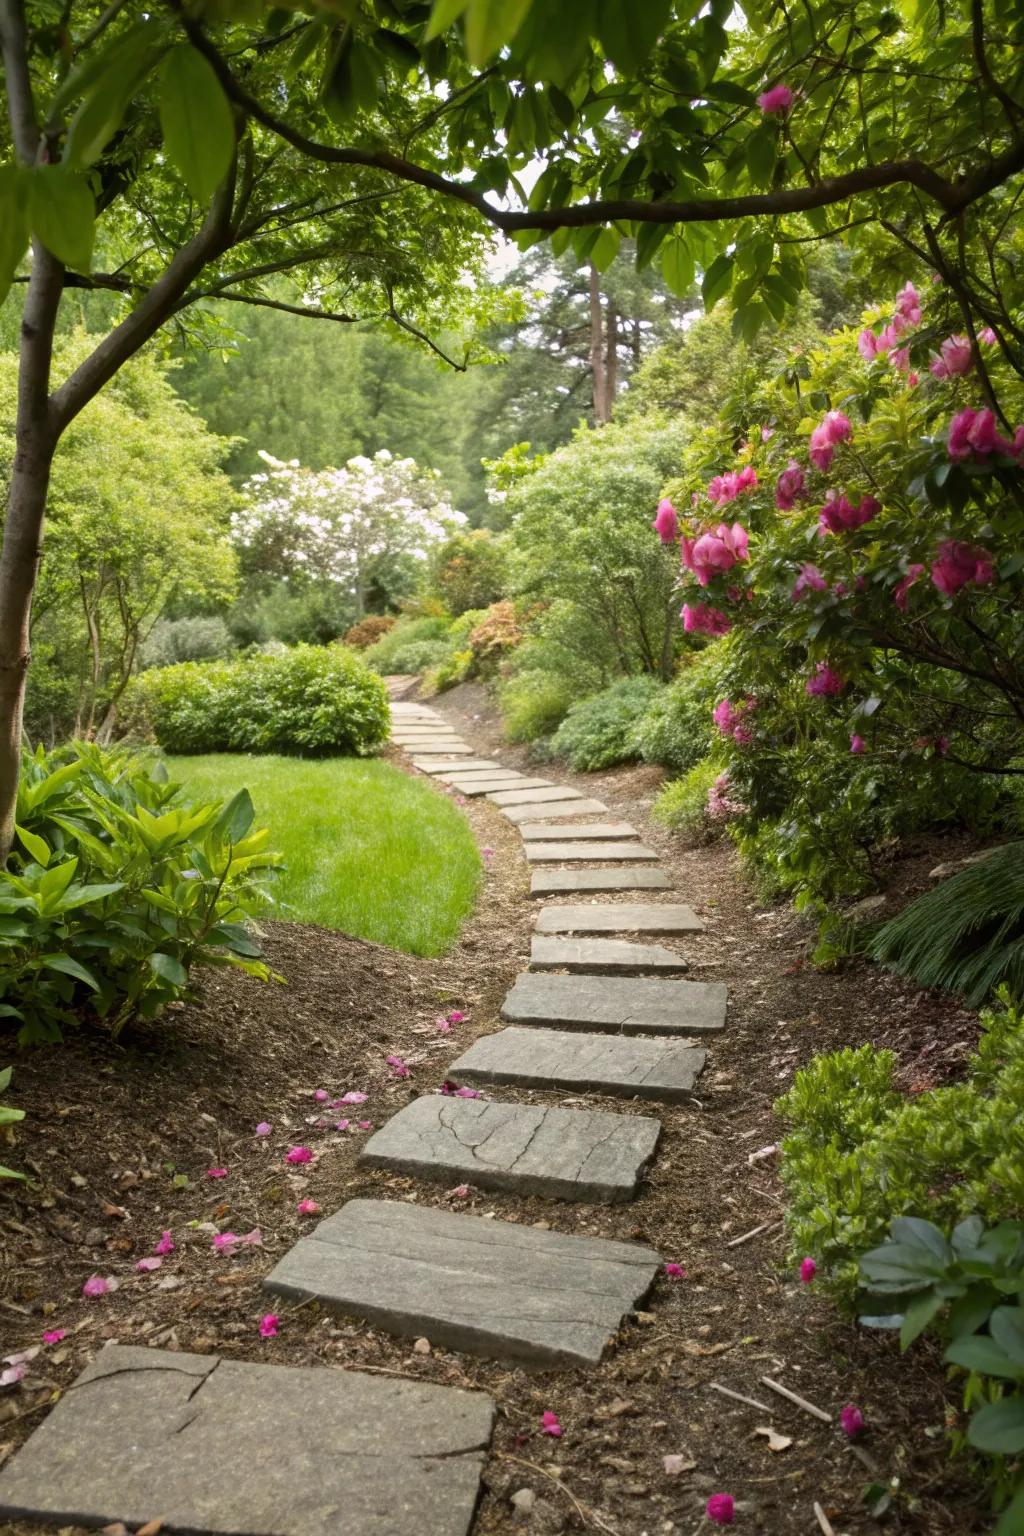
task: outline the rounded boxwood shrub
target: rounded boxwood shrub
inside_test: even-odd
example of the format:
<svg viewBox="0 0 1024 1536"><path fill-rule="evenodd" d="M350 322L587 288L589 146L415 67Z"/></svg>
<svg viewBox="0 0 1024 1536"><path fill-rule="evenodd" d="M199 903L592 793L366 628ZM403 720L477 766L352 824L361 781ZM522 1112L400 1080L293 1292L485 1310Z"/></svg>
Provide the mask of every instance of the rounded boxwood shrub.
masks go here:
<svg viewBox="0 0 1024 1536"><path fill-rule="evenodd" d="M601 692L571 706L550 744L556 754L566 757L577 771L595 771L634 759L639 756L631 735L636 723L663 689L663 685L649 676L636 676L621 679Z"/></svg>
<svg viewBox="0 0 1024 1536"><path fill-rule="evenodd" d="M352 653L342 648L299 645L280 655L255 654L232 662L185 663L142 674L135 686L135 720L141 716L161 747L173 754L189 754L222 751L367 754L385 743L389 732L390 712L385 684Z"/></svg>

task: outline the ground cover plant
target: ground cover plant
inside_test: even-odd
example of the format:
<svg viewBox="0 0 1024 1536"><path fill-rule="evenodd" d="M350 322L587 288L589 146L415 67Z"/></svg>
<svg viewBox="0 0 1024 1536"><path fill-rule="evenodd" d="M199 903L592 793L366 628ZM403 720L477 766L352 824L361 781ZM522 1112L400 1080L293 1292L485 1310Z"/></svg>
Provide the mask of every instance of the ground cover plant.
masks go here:
<svg viewBox="0 0 1024 1536"><path fill-rule="evenodd" d="M211 798L231 795L242 782L249 787L261 822L269 827L273 846L281 852L284 867L275 887L278 914L297 922L314 923L419 955L440 955L453 943L475 902L481 871L480 856L464 816L450 798L423 779L413 779L388 763L335 758L313 761L270 755L242 757L226 753L169 760L169 771L194 795Z"/></svg>

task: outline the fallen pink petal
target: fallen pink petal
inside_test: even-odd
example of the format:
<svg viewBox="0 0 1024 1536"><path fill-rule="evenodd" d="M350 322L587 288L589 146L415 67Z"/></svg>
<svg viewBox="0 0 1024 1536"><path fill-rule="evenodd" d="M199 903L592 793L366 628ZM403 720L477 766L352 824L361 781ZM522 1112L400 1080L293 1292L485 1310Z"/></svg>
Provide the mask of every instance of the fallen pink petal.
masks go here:
<svg viewBox="0 0 1024 1536"><path fill-rule="evenodd" d="M717 1493L710 1496L707 1502L705 1510L706 1516L712 1523L720 1525L728 1525L734 1522L735 1507L733 1497L726 1493Z"/></svg>
<svg viewBox="0 0 1024 1536"><path fill-rule="evenodd" d="M240 1240L238 1235L231 1231L215 1234L212 1240L212 1247L219 1252L233 1253Z"/></svg>
<svg viewBox="0 0 1024 1536"><path fill-rule="evenodd" d="M314 1159L314 1154L311 1149L304 1146L297 1146L289 1149L284 1160L289 1164L296 1165L311 1163Z"/></svg>
<svg viewBox="0 0 1024 1536"><path fill-rule="evenodd" d="M387 1063L392 1069L393 1075L397 1078L402 1079L410 1077L410 1070L404 1059L400 1056L391 1054L387 1058Z"/></svg>
<svg viewBox="0 0 1024 1536"><path fill-rule="evenodd" d="M153 1250L155 1254L165 1256L175 1251L176 1245L170 1230L164 1230L161 1235Z"/></svg>
<svg viewBox="0 0 1024 1536"><path fill-rule="evenodd" d="M341 1105L348 1104L361 1104L367 1101L369 1094L359 1091L350 1091L345 1094L336 1102Z"/></svg>
<svg viewBox="0 0 1024 1536"><path fill-rule="evenodd" d="M136 1270L143 1273L148 1273L153 1272L162 1267L163 1261L162 1257L145 1257L136 1262L135 1266Z"/></svg>
<svg viewBox="0 0 1024 1536"><path fill-rule="evenodd" d="M462 1184L453 1188L450 1193L454 1198L464 1199L468 1197L470 1192L468 1184Z"/></svg>
<svg viewBox="0 0 1024 1536"><path fill-rule="evenodd" d="M675 1262L666 1262L664 1266L664 1271L667 1277L673 1280L677 1280L687 1278L687 1272L683 1266Z"/></svg>
<svg viewBox="0 0 1024 1536"><path fill-rule="evenodd" d="M316 1089L313 1095L314 1100L319 1103L325 1103L329 1099L329 1095L325 1089Z"/></svg>
<svg viewBox="0 0 1024 1536"><path fill-rule="evenodd" d="M249 1232L243 1235L239 1239L240 1243L249 1246L262 1246L262 1233L260 1227L255 1227Z"/></svg>
<svg viewBox="0 0 1024 1536"><path fill-rule="evenodd" d="M457 1010L452 1010L447 1015L447 1022L453 1025L466 1021L467 1016L464 1012Z"/></svg>
<svg viewBox="0 0 1024 1536"><path fill-rule="evenodd" d="M16 1364L0 1373L0 1388L14 1385L20 1381L27 1375L28 1367L24 1364Z"/></svg>
<svg viewBox="0 0 1024 1536"><path fill-rule="evenodd" d="M865 1421L861 1411L855 1404L847 1404L841 1409L839 1417L842 1430L851 1439L859 1435L865 1427Z"/></svg>
<svg viewBox="0 0 1024 1536"><path fill-rule="evenodd" d="M558 1438L562 1436L563 1430L557 1415L552 1410L546 1410L542 1415L542 1432L553 1437Z"/></svg>
<svg viewBox="0 0 1024 1536"><path fill-rule="evenodd" d="M335 1129L340 1132L348 1131L351 1123L349 1119L341 1119L335 1124Z"/></svg>
<svg viewBox="0 0 1024 1536"><path fill-rule="evenodd" d="M435 1020L435 1026L440 1033L450 1033L451 1025L447 1018L439 1015Z"/></svg>
<svg viewBox="0 0 1024 1536"><path fill-rule="evenodd" d="M319 1213L321 1208L317 1202L309 1197L298 1202L297 1210L299 1215L304 1216L314 1215Z"/></svg>
<svg viewBox="0 0 1024 1536"><path fill-rule="evenodd" d="M813 1258L808 1256L803 1259L799 1268L799 1273L802 1284L809 1284L813 1281L817 1272L817 1266L816 1262Z"/></svg>
<svg viewBox="0 0 1024 1536"><path fill-rule="evenodd" d="M42 1335L42 1340L44 1344L56 1344L62 1341L67 1335L67 1330L62 1328L44 1331Z"/></svg>
<svg viewBox="0 0 1024 1536"><path fill-rule="evenodd" d="M206 1173L206 1177L213 1179L220 1179L228 1177L229 1171L227 1168L219 1167L210 1167Z"/></svg>
<svg viewBox="0 0 1024 1536"><path fill-rule="evenodd" d="M106 1295L113 1288L109 1279L95 1275L85 1281L81 1289L82 1295L88 1298L94 1298Z"/></svg>
<svg viewBox="0 0 1024 1536"><path fill-rule="evenodd" d="M280 1329L280 1318L274 1314L266 1314L260 1319L259 1330L261 1337L266 1338L272 1338L278 1336Z"/></svg>
<svg viewBox="0 0 1024 1536"><path fill-rule="evenodd" d="M369 1130L373 1128L373 1122L368 1120L363 1120L358 1122L358 1128L361 1130Z"/></svg>
<svg viewBox="0 0 1024 1536"><path fill-rule="evenodd" d="M268 1122L262 1120L255 1128L254 1134L258 1137L264 1137L269 1136L272 1132L272 1125Z"/></svg>

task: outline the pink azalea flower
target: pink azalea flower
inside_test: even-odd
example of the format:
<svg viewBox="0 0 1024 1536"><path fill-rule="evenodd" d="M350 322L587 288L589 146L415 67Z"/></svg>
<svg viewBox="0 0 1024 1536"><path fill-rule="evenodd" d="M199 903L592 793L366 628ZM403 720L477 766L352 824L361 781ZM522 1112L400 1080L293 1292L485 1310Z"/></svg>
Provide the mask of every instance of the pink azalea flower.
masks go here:
<svg viewBox="0 0 1024 1536"><path fill-rule="evenodd" d="M280 1318L274 1314L266 1314L261 1317L259 1325L260 1336L264 1338L272 1338L278 1336L280 1328Z"/></svg>
<svg viewBox="0 0 1024 1536"><path fill-rule="evenodd" d="M664 1266L664 1272L669 1279L676 1281L687 1277L687 1272L684 1267L676 1262L666 1262Z"/></svg>
<svg viewBox="0 0 1024 1536"><path fill-rule="evenodd" d="M909 373L910 363L910 351L909 346L902 346L891 350L889 361L891 365L904 374Z"/></svg>
<svg viewBox="0 0 1024 1536"><path fill-rule="evenodd" d="M403 1079L410 1077L410 1069L402 1057L393 1054L387 1056L387 1063L392 1067L393 1075L397 1078Z"/></svg>
<svg viewBox="0 0 1024 1536"><path fill-rule="evenodd" d="M930 372L937 378L947 378L965 374L970 370L972 363L972 347L968 338L961 335L952 335L942 342L940 348L940 355L934 356L929 365Z"/></svg>
<svg viewBox="0 0 1024 1536"><path fill-rule="evenodd" d="M451 1010L447 1016L447 1022L454 1025L465 1021L467 1016L465 1013L459 1010Z"/></svg>
<svg viewBox="0 0 1024 1536"><path fill-rule="evenodd" d="M145 1257L136 1262L135 1266L136 1270L143 1273L147 1273L152 1272L162 1267L163 1261L162 1257Z"/></svg>
<svg viewBox="0 0 1024 1536"><path fill-rule="evenodd" d="M855 507L844 493L831 490L826 494L826 501L819 518L821 529L836 533L852 530L872 520L881 511L881 503L873 496L864 496Z"/></svg>
<svg viewBox="0 0 1024 1536"><path fill-rule="evenodd" d="M62 1328L44 1331L42 1335L42 1340L45 1345L60 1343L67 1335L67 1330Z"/></svg>
<svg viewBox="0 0 1024 1536"><path fill-rule="evenodd" d="M967 407L954 415L950 422L947 441L949 456L955 460L986 458L994 452L1014 456L1016 447L1016 433L1014 443L1009 443L996 432L994 413L988 408L978 412Z"/></svg>
<svg viewBox="0 0 1024 1536"><path fill-rule="evenodd" d="M847 415L837 410L827 412L821 423L813 430L810 440L809 458L816 468L827 471L831 465L835 447L852 438L852 427ZM881 337L878 345L881 350Z"/></svg>
<svg viewBox="0 0 1024 1536"><path fill-rule="evenodd" d="M923 564L915 563L908 566L907 573L896 585L893 590L893 600L902 613L907 611L907 595L910 589L924 572L926 568Z"/></svg>
<svg viewBox="0 0 1024 1536"><path fill-rule="evenodd" d="M209 1168L206 1173L206 1176L211 1179L220 1179L228 1177L230 1171L226 1168Z"/></svg>
<svg viewBox="0 0 1024 1536"><path fill-rule="evenodd" d="M986 585L992 581L995 573L991 555L983 548L954 540L947 540L940 544L931 567L931 578L934 585L946 596L952 596L967 584Z"/></svg>
<svg viewBox="0 0 1024 1536"><path fill-rule="evenodd" d="M863 754L866 750L866 744L864 738L857 734L852 734L850 738L850 753L856 755Z"/></svg>
<svg viewBox="0 0 1024 1536"><path fill-rule="evenodd" d="M154 1246L154 1254L165 1256L175 1251L175 1244L170 1230L164 1230L159 1240Z"/></svg>
<svg viewBox="0 0 1024 1536"><path fill-rule="evenodd" d="M373 1122L369 1120L362 1120L357 1123L357 1128L364 1131L373 1129Z"/></svg>
<svg viewBox="0 0 1024 1536"><path fill-rule="evenodd" d="M985 326L978 333L978 338L979 342L985 345L995 345L998 340L997 334L991 326Z"/></svg>
<svg viewBox="0 0 1024 1536"><path fill-rule="evenodd" d="M754 709L756 700L747 697L738 701L735 705L728 699L721 700L712 711L713 720L722 734L730 737L739 744L746 745L752 741L753 735L747 720L750 711Z"/></svg>
<svg viewBox="0 0 1024 1536"><path fill-rule="evenodd" d="M329 1095L327 1091L321 1088L316 1090L313 1095L314 1100L318 1103L325 1103L329 1100Z"/></svg>
<svg viewBox="0 0 1024 1536"><path fill-rule="evenodd" d="M733 1497L726 1493L716 1493L708 1498L705 1510L707 1519L713 1523L722 1526L732 1524L734 1520L735 1507Z"/></svg>
<svg viewBox="0 0 1024 1536"><path fill-rule="evenodd" d="M919 374L915 371L910 371L907 375L906 382L907 388L916 388L919 383Z"/></svg>
<svg viewBox="0 0 1024 1536"><path fill-rule="evenodd" d="M360 1091L349 1091L336 1103L341 1104L360 1104L366 1102L368 1098L368 1094Z"/></svg>
<svg viewBox="0 0 1024 1536"><path fill-rule="evenodd" d="M865 1427L865 1422L862 1412L856 1405L848 1404L841 1409L839 1417L843 1432L851 1439L859 1435Z"/></svg>
<svg viewBox="0 0 1024 1536"><path fill-rule="evenodd" d="M304 1146L297 1146L289 1149L284 1160L289 1164L306 1164L312 1162L314 1158L312 1150Z"/></svg>
<svg viewBox="0 0 1024 1536"><path fill-rule="evenodd" d="M741 814L745 809L744 805L729 794L731 783L729 773L726 771L718 776L708 793L707 810L709 817L716 820L726 820Z"/></svg>
<svg viewBox="0 0 1024 1536"><path fill-rule="evenodd" d="M272 1125L265 1121L261 1121L255 1128L254 1134L258 1137L264 1137L269 1136L272 1132Z"/></svg>
<svg viewBox="0 0 1024 1536"><path fill-rule="evenodd" d="M467 1086L459 1086L455 1092L455 1096L467 1099L481 1099L483 1096L482 1092Z"/></svg>
<svg viewBox="0 0 1024 1536"><path fill-rule="evenodd" d="M731 621L723 611L712 606L703 603L694 605L684 604L681 610L684 631L702 633L715 637L721 636L729 632L732 627Z"/></svg>
<svg viewBox="0 0 1024 1536"><path fill-rule="evenodd" d="M908 281L903 289L897 296L896 303L896 313L905 322L910 325L919 325L922 317L920 298L913 284Z"/></svg>
<svg viewBox="0 0 1024 1536"><path fill-rule="evenodd" d="M297 1211L300 1216L306 1216L318 1214L321 1208L317 1202L310 1198L304 1198L298 1202Z"/></svg>
<svg viewBox="0 0 1024 1536"><path fill-rule="evenodd" d="M768 443L775 434L775 429L763 424L760 430L760 435L762 443Z"/></svg>
<svg viewBox="0 0 1024 1536"><path fill-rule="evenodd" d="M842 692L845 686L845 679L831 668L826 662L821 662L816 666L815 671L805 684L805 690L808 695L817 696L837 695Z"/></svg>
<svg viewBox="0 0 1024 1536"><path fill-rule="evenodd" d="M794 93L788 85L780 83L759 95L756 102L764 115L785 115L790 111L794 98Z"/></svg>
<svg viewBox="0 0 1024 1536"><path fill-rule="evenodd" d="M652 525L657 532L662 544L668 544L672 542L678 537L679 527L678 515L671 501L667 499L662 499L658 506L655 518Z"/></svg>
<svg viewBox="0 0 1024 1536"><path fill-rule="evenodd" d="M805 493L805 478L803 470L795 459L790 459L787 468L781 472L776 483L775 502L777 509L785 511L791 510Z"/></svg>
<svg viewBox="0 0 1024 1536"><path fill-rule="evenodd" d="M225 1233L215 1234L212 1239L212 1247L219 1252L233 1253L240 1241L239 1235L230 1231Z"/></svg>
<svg viewBox="0 0 1024 1536"><path fill-rule="evenodd" d="M82 1285L82 1295L88 1298L95 1298L108 1294L112 1287L109 1280L98 1275L93 1275Z"/></svg>
<svg viewBox="0 0 1024 1536"><path fill-rule="evenodd" d="M335 1129L340 1132L348 1131L351 1122L348 1118L337 1121Z"/></svg>
<svg viewBox="0 0 1024 1536"><path fill-rule="evenodd" d="M801 566L800 571L791 593L791 600L799 600L804 593L809 590L824 591L828 590L828 584L817 567L812 564L805 563Z"/></svg>
<svg viewBox="0 0 1024 1536"><path fill-rule="evenodd" d="M560 1438L563 1432L561 1424L556 1414L550 1410L546 1410L542 1415L542 1432L556 1438Z"/></svg>
<svg viewBox="0 0 1024 1536"><path fill-rule="evenodd" d="M730 527L723 523L715 529L707 529L694 540L683 537L681 541L682 562L686 568L696 575L700 585L707 586L712 577L730 570L736 563L747 560L749 539L747 531L737 522Z"/></svg>
<svg viewBox="0 0 1024 1536"><path fill-rule="evenodd" d="M805 1257L801 1262L799 1270L801 1282L806 1285L811 1283L814 1279L817 1271L817 1265L814 1259L810 1257Z"/></svg>
<svg viewBox="0 0 1024 1536"><path fill-rule="evenodd" d="M859 334L857 341L858 350L863 360L871 362L878 354L879 350L877 337L871 327L866 327Z"/></svg>
<svg viewBox="0 0 1024 1536"><path fill-rule="evenodd" d="M454 1197L460 1199L465 1199L469 1197L470 1190L468 1184L462 1184L453 1188L449 1193Z"/></svg>
<svg viewBox="0 0 1024 1536"><path fill-rule="evenodd" d="M876 339L876 347L878 355L883 355L898 346L899 338L906 326L897 317L894 321L885 326Z"/></svg>

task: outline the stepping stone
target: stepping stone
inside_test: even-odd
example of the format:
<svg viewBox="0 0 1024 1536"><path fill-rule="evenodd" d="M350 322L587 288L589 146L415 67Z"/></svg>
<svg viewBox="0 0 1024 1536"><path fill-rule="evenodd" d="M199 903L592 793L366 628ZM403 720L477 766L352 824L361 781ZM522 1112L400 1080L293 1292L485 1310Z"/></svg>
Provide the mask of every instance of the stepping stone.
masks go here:
<svg viewBox="0 0 1024 1536"><path fill-rule="evenodd" d="M492 798L497 806L533 805L542 804L547 801L581 800L585 798L576 791L557 785L549 789L521 790L495 793Z"/></svg>
<svg viewBox="0 0 1024 1536"><path fill-rule="evenodd" d="M572 870L539 870L531 875L531 896L538 897L561 893L604 892L647 889L671 889L671 878L663 870L643 868L627 869L605 868L589 868Z"/></svg>
<svg viewBox="0 0 1024 1536"><path fill-rule="evenodd" d="M520 834L525 841L539 841L550 840L556 832L563 831L566 837L571 837L573 841L585 840L608 841L619 839L638 839L639 835L635 827L626 822L618 821L593 823L583 823L562 829L554 828L544 822L528 822L520 825Z"/></svg>
<svg viewBox="0 0 1024 1536"><path fill-rule="evenodd" d="M265 1288L295 1300L316 1300L403 1337L426 1337L434 1344L487 1357L539 1365L596 1365L623 1317L643 1300L661 1265L659 1254L647 1247L533 1229L527 1226L389 1201L363 1199L351 1201L297 1243L264 1281Z"/></svg>
<svg viewBox="0 0 1024 1536"><path fill-rule="evenodd" d="M618 1033L676 1035L720 1032L725 1026L728 990L725 985L656 978L610 977L527 972L520 975L502 1003L501 1017L511 1022Z"/></svg>
<svg viewBox="0 0 1024 1536"><path fill-rule="evenodd" d="M556 969L595 974L641 974L649 972L679 972L689 969L688 963L681 955L661 945L649 945L602 939L570 939L535 934L531 941L530 965L535 971Z"/></svg>
<svg viewBox="0 0 1024 1536"><path fill-rule="evenodd" d="M704 932L705 924L687 905L673 903L617 904L586 903L574 905L548 907L539 912L535 927L538 933L603 933L607 932L684 934Z"/></svg>
<svg viewBox="0 0 1024 1536"><path fill-rule="evenodd" d="M484 759L472 759L460 761L457 765L439 756L429 756L422 758L418 757L413 760L415 767L425 773L438 776L452 772L454 768L469 770L477 770L490 769L499 770L500 765Z"/></svg>
<svg viewBox="0 0 1024 1536"><path fill-rule="evenodd" d="M483 781L471 779L467 782L453 777L450 781L452 787L459 789L462 793L470 796L475 795L491 794L495 790L509 789L518 784L520 788L543 787L548 781L540 779L516 778L510 775Z"/></svg>
<svg viewBox="0 0 1024 1536"><path fill-rule="evenodd" d="M647 1163L653 1155L661 1129L659 1120L645 1117L428 1095L409 1103L367 1141L359 1159L363 1165L450 1182L470 1182L483 1189L498 1189L582 1202L615 1203L631 1199Z"/></svg>
<svg viewBox="0 0 1024 1536"><path fill-rule="evenodd" d="M472 749L465 745L457 742L448 742L428 748L439 756L443 755L448 758L471 755ZM398 746L408 754L421 754L425 749L424 744L405 741L395 741L394 744Z"/></svg>
<svg viewBox="0 0 1024 1536"><path fill-rule="evenodd" d="M534 1028L509 1028L481 1038L449 1070L454 1081L471 1084L513 1084L518 1087L605 1093L626 1097L638 1097L669 1102L683 1102L692 1099L696 1082L706 1062L706 1051L681 1040L628 1038L603 1034L571 1034L563 1031Z"/></svg>
<svg viewBox="0 0 1024 1536"><path fill-rule="evenodd" d="M565 800L561 799L550 803L503 806L499 807L501 814L514 823L518 824L534 822L539 818L547 820L597 814L607 811L607 805L595 799ZM563 829L551 828L552 833ZM566 833L572 829L565 828Z"/></svg>
<svg viewBox="0 0 1024 1536"><path fill-rule="evenodd" d="M528 862L561 862L605 859L617 862L657 860L660 856L657 851L648 848L639 843L617 843L596 847L592 844L567 842L528 843L524 849ZM568 828L565 833L566 837L572 836L572 829Z"/></svg>
<svg viewBox="0 0 1024 1536"><path fill-rule="evenodd" d="M495 1413L491 1399L483 1393L340 1370L255 1364L211 1356L111 1344L100 1351L0 1475L0 1516L95 1527L122 1522L133 1529L159 1516L166 1530L209 1536L336 1536L341 1527L364 1536L389 1536L408 1529L412 1510L418 1527L434 1536L468 1536Z"/></svg>

